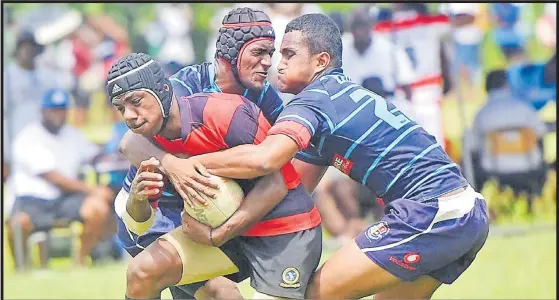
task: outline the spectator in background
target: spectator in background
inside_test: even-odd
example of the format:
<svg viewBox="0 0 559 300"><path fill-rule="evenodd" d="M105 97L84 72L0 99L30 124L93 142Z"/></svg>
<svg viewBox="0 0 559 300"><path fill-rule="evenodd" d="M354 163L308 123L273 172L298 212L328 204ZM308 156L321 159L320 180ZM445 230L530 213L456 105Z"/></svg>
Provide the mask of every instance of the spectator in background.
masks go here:
<svg viewBox="0 0 559 300"><path fill-rule="evenodd" d="M193 20L193 13L189 3L155 3L157 19L149 25L145 33L146 39L151 49L150 53L163 65L168 76L172 75L184 67L193 64L195 60L194 48L191 35Z"/></svg>
<svg viewBox="0 0 559 300"><path fill-rule="evenodd" d="M483 39L483 34L476 21L481 12L481 3L447 3L440 5L440 12L450 16L452 21L453 30L454 51L453 70L468 80L469 84L478 83L481 78L480 45Z"/></svg>
<svg viewBox="0 0 559 300"><path fill-rule="evenodd" d="M17 137L13 145L14 161L14 183L16 199L9 221L11 243L13 252L13 235L15 226L21 226L25 242L30 234L36 231L48 230L59 221L81 221L84 225L80 250L77 263L81 265L85 262L86 257L103 236L106 221L110 211L110 206L114 195L107 187L90 188L85 182L78 179L80 164L91 159L98 153L98 148L86 140L80 132L66 124L67 110L70 103L70 94L60 89L51 89L43 96L41 102L42 112L40 118L25 127Z"/></svg>
<svg viewBox="0 0 559 300"><path fill-rule="evenodd" d="M14 139L25 126L34 121L40 119L40 100L43 94L50 88L57 87L58 83L56 74L51 71L41 67L36 66L36 58L42 51L43 47L36 42L33 32L27 31L23 31L18 34L16 42L14 55L15 61L9 64L3 71L3 84L2 99L4 107L3 112L3 134L5 141L3 151L4 156L3 167L8 171L8 166L12 156L11 151L12 144Z"/></svg>
<svg viewBox="0 0 559 300"><path fill-rule="evenodd" d="M521 9L521 5L514 3L491 3L490 6L492 14L495 20L495 26L490 33L492 38L498 45L508 61L514 63L524 62L526 58L526 54L524 50L524 45L527 39L527 35L522 28L522 24L520 21Z"/></svg>
<svg viewBox="0 0 559 300"><path fill-rule="evenodd" d="M83 127L87 122L87 111L90 105L91 99L93 93L102 89L109 68L114 61L130 52L128 44L128 35L127 31L110 17L105 15L95 15L87 18L87 21L73 34L73 51L76 61L73 72L77 80L73 93L76 103L74 123L77 127ZM118 120L121 115L111 108L113 120Z"/></svg>
<svg viewBox="0 0 559 300"><path fill-rule="evenodd" d="M507 80L507 73L503 70L498 70L488 73L486 80L486 90L488 94L488 100L475 117L471 137L470 149L473 153L478 166L476 170L481 171L476 176L478 186L483 186L484 181L491 177L496 177L502 185L509 185L517 192L525 191L530 194L539 193L545 180L545 164L543 156L543 147L542 138L546 132L544 123L540 120L536 110L525 102L512 96Z"/></svg>
<svg viewBox="0 0 559 300"><path fill-rule="evenodd" d="M411 91L410 86L416 79L415 73L410 59L402 48L396 45L384 36L378 35L373 35L372 29L375 22L364 7L359 6L352 11L350 26L351 35L345 36L342 42L344 50L342 60L345 74L355 82L362 85L370 78L380 78L384 92L389 99L393 98L397 89L403 91L406 99L411 100Z"/></svg>
<svg viewBox="0 0 559 300"><path fill-rule="evenodd" d="M443 124L441 101L445 93L450 90L449 85L451 81L449 76L446 46L450 31L450 19L444 15L435 15L429 14L425 3L412 2L414 3L394 3L391 19L376 23L374 27L374 38L381 36L404 49L410 61L416 77L411 86L411 106L413 110L414 119L445 148L447 148ZM385 83L385 89L389 90L390 86Z"/></svg>

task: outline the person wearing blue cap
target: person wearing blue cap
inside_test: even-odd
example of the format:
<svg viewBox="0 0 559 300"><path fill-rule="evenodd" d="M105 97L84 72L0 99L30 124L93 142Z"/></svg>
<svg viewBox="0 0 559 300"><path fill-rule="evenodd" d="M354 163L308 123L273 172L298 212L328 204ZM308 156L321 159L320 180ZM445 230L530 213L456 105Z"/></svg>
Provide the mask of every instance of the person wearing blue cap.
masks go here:
<svg viewBox="0 0 559 300"><path fill-rule="evenodd" d="M16 225L22 229L24 242L32 232L49 230L59 221L80 221L84 225L78 259L76 263L82 265L93 248L105 233L105 223L108 219L112 200L115 195L106 187L91 187L78 178L80 167L83 162L91 159L99 153L98 147L91 143L77 130L66 124L68 108L70 104L70 93L60 89L51 89L46 92L40 100L42 118L28 125L16 136L12 150L13 154L14 184L16 199L8 222L10 229L10 237L13 252L13 233ZM46 267L47 262L43 259L42 266Z"/></svg>

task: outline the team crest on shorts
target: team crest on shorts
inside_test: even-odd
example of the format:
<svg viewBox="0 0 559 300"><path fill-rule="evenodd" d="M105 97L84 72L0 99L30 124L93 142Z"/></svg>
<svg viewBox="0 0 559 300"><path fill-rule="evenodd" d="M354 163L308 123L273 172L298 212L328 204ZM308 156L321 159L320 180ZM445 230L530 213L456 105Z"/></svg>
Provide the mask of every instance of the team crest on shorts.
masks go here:
<svg viewBox="0 0 559 300"><path fill-rule="evenodd" d="M388 224L384 221L381 221L377 223L368 228L366 235L369 239L377 240L383 237L389 230Z"/></svg>
<svg viewBox="0 0 559 300"><path fill-rule="evenodd" d="M280 283L280 286L286 288L297 288L301 286L300 281L299 283L300 278L300 274L297 268L289 267L284 270L282 274L282 283Z"/></svg>

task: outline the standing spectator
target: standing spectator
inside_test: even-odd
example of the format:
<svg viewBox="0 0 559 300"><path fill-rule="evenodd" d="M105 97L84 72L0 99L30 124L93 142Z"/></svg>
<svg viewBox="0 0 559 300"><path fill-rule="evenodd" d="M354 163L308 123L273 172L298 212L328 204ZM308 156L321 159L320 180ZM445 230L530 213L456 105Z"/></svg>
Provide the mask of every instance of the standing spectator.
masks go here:
<svg viewBox="0 0 559 300"><path fill-rule="evenodd" d="M375 24L375 38L382 35L403 49L409 57L416 75L414 82L411 84L412 106L415 119L429 134L433 135L442 146L446 148L445 137L444 133L441 102L444 94L449 90L448 86L450 82L445 49L445 42L450 32L450 19L444 15L432 15L428 13L427 6L423 3L412 2L414 3L395 3L392 18Z"/></svg>
<svg viewBox="0 0 559 300"><path fill-rule="evenodd" d="M544 123L540 119L535 109L525 102L513 96L507 82L507 73L503 70L497 70L487 74L486 87L488 95L488 101L477 114L473 125L471 149L475 161L479 161L477 170L482 172L476 174L477 186L483 186L483 182L490 176L494 176L504 185L509 185L517 192L525 191L531 193L539 192L545 180L545 164L543 156L543 147L542 138L546 131Z"/></svg>
<svg viewBox="0 0 559 300"><path fill-rule="evenodd" d="M13 145L14 161L14 181L16 200L9 220L11 244L13 249L13 235L15 226L22 228L24 241L35 231L49 230L58 221L82 221L84 226L77 264L83 264L87 256L102 237L113 197L113 193L107 187L92 188L78 178L81 163L94 157L98 152L98 148L86 140L80 132L66 124L67 111L70 101L70 94L60 89L52 89L45 94L41 102L42 112L40 118L25 127L17 137Z"/></svg>
<svg viewBox="0 0 559 300"><path fill-rule="evenodd" d="M193 13L189 3L185 3L155 3L157 18L148 28L146 34L147 41L155 51L154 55L166 70L168 77L184 67L195 63L195 54L191 34L193 19Z"/></svg>
<svg viewBox="0 0 559 300"><path fill-rule="evenodd" d="M380 78L385 95L389 98L393 98L397 88L401 89L405 94L407 99L411 100L411 93L410 86L415 80L415 73L410 59L402 48L392 43L387 37L380 35L373 35L373 18L369 15L368 11L361 7L357 7L352 13L350 26L351 36L345 36L343 40L343 48L344 50L342 60L345 74L355 82L362 85L370 78Z"/></svg>
<svg viewBox="0 0 559 300"><path fill-rule="evenodd" d="M463 77L467 79L470 85L479 82L481 74L480 53L480 45L483 39L483 33L475 21L479 16L481 12L481 3L448 3L440 6L441 12L452 17L454 30L453 34L454 50L453 71L458 73Z"/></svg>
<svg viewBox="0 0 559 300"><path fill-rule="evenodd" d="M490 33L493 39L501 49L502 52L507 60L513 63L524 62L526 58L526 54L524 50L524 45L527 39L527 35L523 30L520 20L521 14L521 5L513 3L491 3L490 5L492 14L495 20L495 27Z"/></svg>
<svg viewBox="0 0 559 300"><path fill-rule="evenodd" d="M6 142L3 147L4 158L3 167L8 171L8 166L11 159L11 149L13 141L23 127L36 120L40 119L40 100L43 94L50 88L57 87L58 83L56 74L47 69L36 66L36 57L42 52L42 46L36 42L33 32L27 31L22 31L17 38L15 48L15 62L11 63L4 69L3 80L3 87L2 100L4 105L3 114L3 134Z"/></svg>

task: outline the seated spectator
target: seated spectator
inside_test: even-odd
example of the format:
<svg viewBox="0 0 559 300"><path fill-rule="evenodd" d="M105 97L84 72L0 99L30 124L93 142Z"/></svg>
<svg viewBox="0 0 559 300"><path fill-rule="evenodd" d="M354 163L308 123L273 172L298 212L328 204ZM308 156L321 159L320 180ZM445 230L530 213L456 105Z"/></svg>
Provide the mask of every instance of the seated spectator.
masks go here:
<svg viewBox="0 0 559 300"><path fill-rule="evenodd" d="M516 98L512 95L507 82L506 71L498 70L489 73L486 80L486 88L488 95L488 100L478 113L473 124L471 146L479 166L474 168L482 172L476 174L477 186L482 186L487 177L495 177L503 185L509 185L516 193L525 192L532 195L540 192L546 175L542 138L546 131L544 123L540 119L535 109L525 102ZM528 207L531 209L531 202Z"/></svg>
<svg viewBox="0 0 559 300"><path fill-rule="evenodd" d="M98 152L98 148L87 140L80 132L66 124L67 112L70 101L70 94L62 90L52 88L43 97L41 103L41 119L28 125L19 133L13 145L14 167L14 184L16 199L8 221L13 255L15 226L22 228L23 241L26 241L30 234L37 231L47 231L58 224L73 221L80 221L84 224L77 264L83 265L86 258L93 248L107 232L104 228L109 215L111 202L114 196L110 189L103 187L92 188L78 178L81 163L94 157ZM24 258L27 253L24 246ZM47 261L42 261L44 267Z"/></svg>

